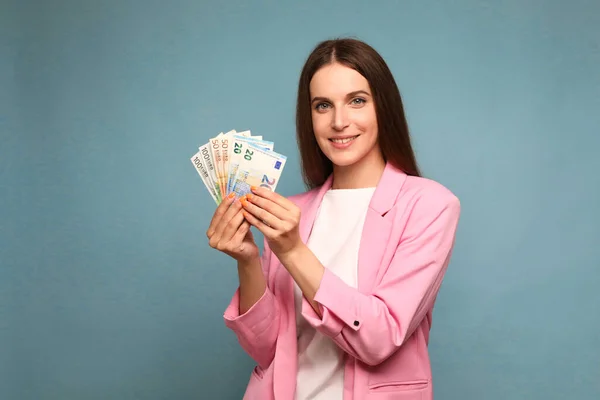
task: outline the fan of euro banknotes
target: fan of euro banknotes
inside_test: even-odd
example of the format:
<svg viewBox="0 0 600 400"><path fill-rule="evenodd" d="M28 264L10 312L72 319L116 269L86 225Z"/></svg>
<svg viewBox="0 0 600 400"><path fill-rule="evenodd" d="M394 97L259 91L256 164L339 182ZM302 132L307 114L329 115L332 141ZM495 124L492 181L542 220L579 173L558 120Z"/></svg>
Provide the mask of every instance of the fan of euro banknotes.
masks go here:
<svg viewBox="0 0 600 400"><path fill-rule="evenodd" d="M252 136L251 131L238 132L232 130L225 133L221 133L210 139L207 143L200 146L198 152L191 157L191 161L201 178L209 193L217 205L221 203L223 199L231 193L235 193L236 198L251 192L251 186L262 187L275 191L286 162L286 156L273 152L274 142L263 140L263 136Z"/></svg>

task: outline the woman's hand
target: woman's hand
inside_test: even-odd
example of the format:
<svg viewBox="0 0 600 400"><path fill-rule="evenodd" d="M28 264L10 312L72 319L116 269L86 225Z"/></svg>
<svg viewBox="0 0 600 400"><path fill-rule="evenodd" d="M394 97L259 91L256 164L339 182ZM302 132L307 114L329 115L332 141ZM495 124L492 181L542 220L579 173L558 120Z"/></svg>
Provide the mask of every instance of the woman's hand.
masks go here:
<svg viewBox="0 0 600 400"><path fill-rule="evenodd" d="M210 246L230 256L239 262L247 263L259 257L259 250L255 242L251 231L249 222L244 220L243 210L239 200L235 200L232 193L218 206L214 214L206 234L209 240Z"/></svg>
<svg viewBox="0 0 600 400"><path fill-rule="evenodd" d="M259 187L253 187L252 192L241 198L241 202L243 207L243 214L247 221L263 233L269 244L270 249L281 261L284 256L303 245L299 233L300 210L294 203L280 195L267 189Z"/></svg>
<svg viewBox="0 0 600 400"><path fill-rule="evenodd" d="M323 316L322 311L314 299L318 289L325 270L323 266L314 254L302 241L299 234L300 209L294 203L278 194L264 188L252 188L252 192L241 199L245 219L263 233L271 249L291 275L319 317Z"/></svg>

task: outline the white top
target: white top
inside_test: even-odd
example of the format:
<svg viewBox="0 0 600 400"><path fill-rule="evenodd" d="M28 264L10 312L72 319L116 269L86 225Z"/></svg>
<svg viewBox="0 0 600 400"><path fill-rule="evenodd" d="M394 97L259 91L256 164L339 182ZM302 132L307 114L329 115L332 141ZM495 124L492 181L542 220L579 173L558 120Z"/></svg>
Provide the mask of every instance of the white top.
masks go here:
<svg viewBox="0 0 600 400"><path fill-rule="evenodd" d="M341 278L344 282L353 287L357 287L357 274L358 252L364 222L370 201L375 189L371 188L330 190L325 194L317 214L307 245L326 268ZM298 368L296 392L296 400L342 400L344 381L344 353L332 340L316 331L301 315L302 294L297 284L295 284L295 299L298 342Z"/></svg>

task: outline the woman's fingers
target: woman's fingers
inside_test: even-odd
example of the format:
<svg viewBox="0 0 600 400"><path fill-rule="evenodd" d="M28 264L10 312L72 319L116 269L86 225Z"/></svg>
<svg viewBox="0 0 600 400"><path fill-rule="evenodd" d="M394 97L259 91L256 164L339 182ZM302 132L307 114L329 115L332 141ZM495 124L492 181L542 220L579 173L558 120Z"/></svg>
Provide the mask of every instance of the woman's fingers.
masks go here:
<svg viewBox="0 0 600 400"><path fill-rule="evenodd" d="M264 197L252 194L247 194L245 197L249 202L255 205L259 208L264 210L271 214L275 217L280 220L286 220L289 215L289 211L273 201ZM259 218L261 216L254 214Z"/></svg>
<svg viewBox="0 0 600 400"><path fill-rule="evenodd" d="M232 193L225 198L217 208L214 213L206 233L209 240L213 236L218 225L221 219L233 201L235 195L236 194Z"/></svg>
<svg viewBox="0 0 600 400"><path fill-rule="evenodd" d="M282 220L295 225L299 222L301 213L298 206L288 199L276 193L262 187L254 188L253 186L252 190L253 194L250 195L253 203L260 204L262 209L263 203L266 210L272 210L273 214L277 216Z"/></svg>
<svg viewBox="0 0 600 400"><path fill-rule="evenodd" d="M222 216L216 225L214 229L214 233L209 237L209 243L212 247L216 247L221 240L223 236L225 230L232 219L242 208L240 201L236 200L229 207Z"/></svg>
<svg viewBox="0 0 600 400"><path fill-rule="evenodd" d="M242 223L235 234L232 238L230 242L234 249L235 250L243 251L245 243L244 244L244 239L250 229L250 223L244 219L243 213L240 213L242 217Z"/></svg>
<svg viewBox="0 0 600 400"><path fill-rule="evenodd" d="M288 211L294 211L298 208L293 202L277 193L265 188L259 187L252 187L251 189L253 194L269 200L283 208Z"/></svg>
<svg viewBox="0 0 600 400"><path fill-rule="evenodd" d="M244 221L244 217L240 206L237 212L229 221L225 226L221 235L220 236L219 244L224 243L231 241L238 230L239 230L240 226Z"/></svg>
<svg viewBox="0 0 600 400"><path fill-rule="evenodd" d="M246 199L242 197L241 202L244 209L246 211L252 215L259 220L265 223L274 229L280 229L282 224L280 219L275 216L268 211L250 202Z"/></svg>
<svg viewBox="0 0 600 400"><path fill-rule="evenodd" d="M245 218L250 224L254 226L264 235L268 238L274 237L277 231L264 223L260 220L252 215L248 211L244 210L243 214Z"/></svg>

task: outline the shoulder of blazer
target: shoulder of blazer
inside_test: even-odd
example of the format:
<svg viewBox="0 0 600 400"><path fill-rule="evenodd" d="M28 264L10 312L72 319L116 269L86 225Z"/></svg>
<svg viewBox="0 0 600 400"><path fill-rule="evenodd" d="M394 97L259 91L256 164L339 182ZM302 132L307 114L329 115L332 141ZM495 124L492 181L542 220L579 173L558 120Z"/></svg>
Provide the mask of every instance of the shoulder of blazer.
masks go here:
<svg viewBox="0 0 600 400"><path fill-rule="evenodd" d="M458 198L447 188L437 181L423 177L409 176L387 163L385 170L374 194L370 207L381 215L385 215L390 209L400 206L406 210L415 207L431 206L436 207L459 203ZM286 198L298 206L303 213L314 207L313 201L321 195L331 184L331 176L323 185L304 192L290 196Z"/></svg>
<svg viewBox="0 0 600 400"><path fill-rule="evenodd" d="M388 164L374 194L370 207L380 215L385 216L394 220L411 214L416 211L420 214L425 216L431 213L436 213L448 207L460 209L460 204L457 197L447 188L440 183L429 178L408 175Z"/></svg>
<svg viewBox="0 0 600 400"><path fill-rule="evenodd" d="M429 207L438 208L453 204L460 204L458 197L449 189L440 183L428 178L412 176L407 176L406 180L396 202L406 205L412 205L418 207Z"/></svg>
<svg viewBox="0 0 600 400"><path fill-rule="evenodd" d="M412 176L407 176L403 184L388 213L386 213L386 218L393 225L397 225L405 229L423 226L423 228L439 217L443 213L451 213L444 215L458 216L461 212L461 205L457 196L450 190L440 183L428 178Z"/></svg>

